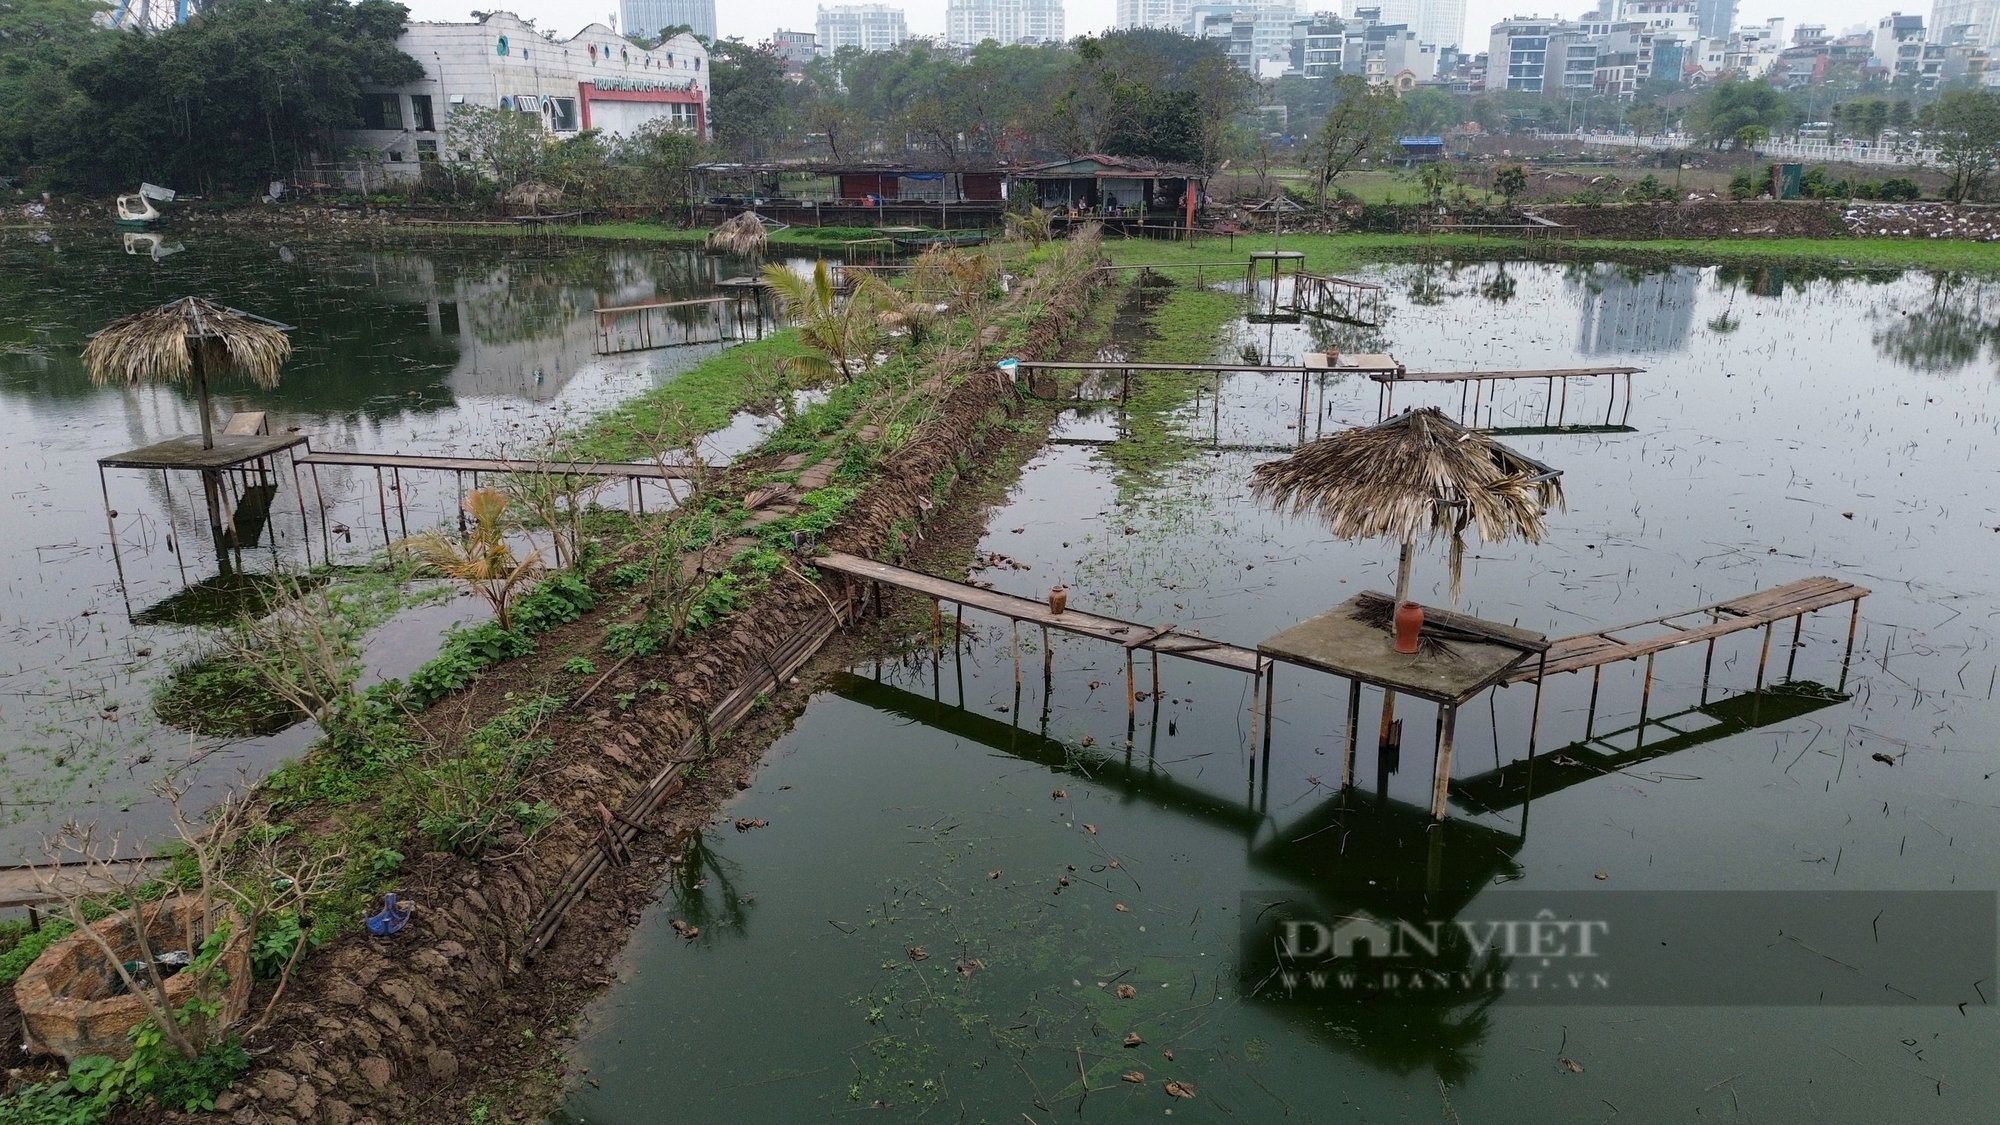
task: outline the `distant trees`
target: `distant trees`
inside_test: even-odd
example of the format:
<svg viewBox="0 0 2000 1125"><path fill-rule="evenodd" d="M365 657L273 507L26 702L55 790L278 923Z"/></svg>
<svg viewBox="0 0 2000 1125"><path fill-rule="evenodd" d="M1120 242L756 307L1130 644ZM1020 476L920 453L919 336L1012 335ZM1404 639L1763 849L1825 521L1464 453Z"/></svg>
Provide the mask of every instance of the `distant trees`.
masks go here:
<svg viewBox="0 0 2000 1125"><path fill-rule="evenodd" d="M1948 175L1946 197L1959 203L1977 195L2000 164L2000 94L1984 90L1960 89L1949 91L1924 112L1922 125L1926 140L1938 148L1938 163Z"/></svg>
<svg viewBox="0 0 2000 1125"><path fill-rule="evenodd" d="M789 136L789 103L793 96L792 84L785 79L783 62L769 44L752 45L734 38L715 41L709 48L709 115L716 144L734 156L756 161L772 156Z"/></svg>
<svg viewBox="0 0 2000 1125"><path fill-rule="evenodd" d="M1369 153L1382 148L1395 134L1403 119L1403 106L1391 89L1371 86L1360 75L1343 75L1332 80L1337 90L1334 104L1309 146L1308 161L1315 185L1317 202L1324 207L1330 187L1336 178Z"/></svg>
<svg viewBox="0 0 2000 1125"><path fill-rule="evenodd" d="M1784 126L1792 119L1792 108L1785 95L1765 80L1744 81L1727 76L1712 88L1706 97L1695 105L1690 112L1690 126L1697 135L1710 144L1718 147L1726 142L1735 148L1744 148Z"/></svg>
<svg viewBox="0 0 2000 1125"><path fill-rule="evenodd" d="M368 84L397 85L420 77L422 67L394 46L407 21L407 8L390 0L246 0L213 6L200 19L156 34L143 35L98 28L91 19L101 6L80 0L8 0L0 5L0 165L31 170L54 184L106 188L150 178L197 190L286 175L311 152L328 148L333 132L357 123L360 94Z"/></svg>

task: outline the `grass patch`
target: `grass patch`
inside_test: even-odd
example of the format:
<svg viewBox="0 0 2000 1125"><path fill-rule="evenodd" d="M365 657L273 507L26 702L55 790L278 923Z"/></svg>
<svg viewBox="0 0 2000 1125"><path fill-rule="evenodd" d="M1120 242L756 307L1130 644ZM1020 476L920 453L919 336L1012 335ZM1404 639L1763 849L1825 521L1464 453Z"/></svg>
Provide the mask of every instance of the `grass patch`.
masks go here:
<svg viewBox="0 0 2000 1125"><path fill-rule="evenodd" d="M771 399L777 390L772 374L783 360L811 353L794 329L783 329L765 338L734 345L674 377L670 382L641 394L583 424L568 441L577 456L606 461L642 460L652 457L659 446L663 417L678 414L689 428L706 435L727 426L734 414Z"/></svg>
<svg viewBox="0 0 2000 1125"><path fill-rule="evenodd" d="M1381 261L1403 261L1437 255L1471 259L1652 262L1694 264L1779 264L1826 268L1915 268L2000 273L2000 243L1880 238L1793 239L1527 240L1460 234L1280 234L1276 247L1305 252L1308 271L1335 272ZM1202 237L1193 244L1138 239L1106 240L1106 250L1114 264L1146 264L1174 270L1178 278L1190 267L1200 266L1204 277L1240 277L1251 251L1273 249L1273 237L1268 233Z"/></svg>

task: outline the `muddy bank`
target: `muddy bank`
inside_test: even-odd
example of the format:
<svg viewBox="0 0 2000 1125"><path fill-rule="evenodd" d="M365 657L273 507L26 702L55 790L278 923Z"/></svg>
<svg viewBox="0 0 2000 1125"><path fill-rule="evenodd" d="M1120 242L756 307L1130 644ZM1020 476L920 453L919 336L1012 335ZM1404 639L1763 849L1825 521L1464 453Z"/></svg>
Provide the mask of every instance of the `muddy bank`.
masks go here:
<svg viewBox="0 0 2000 1125"><path fill-rule="evenodd" d="M701 731L703 717L740 683L767 674L769 656L827 611L827 597L816 586L785 576L721 628L698 634L670 656L633 661L552 731L557 749L544 761L530 796L560 806L565 817L511 855L476 863L438 852L412 858L402 888L421 907L408 932L386 944L348 935L315 955L282 1003L283 1019L253 1045L257 1066L216 1105L225 1120L248 1123L464 1121L469 1090L525 1087L557 1078L535 1070L547 1050L536 1033L557 1027L610 975L609 963L662 876L678 836L701 825L748 771L802 690L781 692L684 779L639 840L634 864L612 869L570 914L551 946L531 964L523 957L528 928L556 893L571 862L597 836L598 804L619 808ZM989 376L988 357L973 356L947 378L933 380L938 406L926 424L890 455L826 541L830 548L872 555L947 507L926 505L940 479L954 479L975 464L1008 417L1013 394ZM593 615L544 637L535 654L497 670L453 704L475 715L498 709L506 693L539 690L556 677L556 665L609 622ZM1029 329L1024 355L1050 356L1091 307L1088 276L1057 291L1024 294L1043 311ZM655 681L666 691L638 690Z"/></svg>

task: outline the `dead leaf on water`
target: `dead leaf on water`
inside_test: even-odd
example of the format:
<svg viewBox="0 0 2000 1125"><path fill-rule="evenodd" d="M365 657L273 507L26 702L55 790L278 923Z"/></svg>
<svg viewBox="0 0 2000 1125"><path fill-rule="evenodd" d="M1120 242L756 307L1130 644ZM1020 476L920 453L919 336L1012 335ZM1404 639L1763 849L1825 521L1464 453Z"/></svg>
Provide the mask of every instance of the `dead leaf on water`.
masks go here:
<svg viewBox="0 0 2000 1125"><path fill-rule="evenodd" d="M1562 1068L1573 1074L1580 1074L1586 1071L1582 1063L1568 1056L1564 1056L1559 1059L1559 1063Z"/></svg>
<svg viewBox="0 0 2000 1125"><path fill-rule="evenodd" d="M1182 1099L1192 1099L1197 1096L1195 1089L1191 1084L1174 1080L1170 1080L1165 1083L1165 1092L1172 1097Z"/></svg>
<svg viewBox="0 0 2000 1125"><path fill-rule="evenodd" d="M1087 833L1093 835L1097 833L1097 827L1093 824L1089 823L1085 823L1083 827Z"/></svg>
<svg viewBox="0 0 2000 1125"><path fill-rule="evenodd" d="M1175 1059L1174 1051L1170 1048L1164 1048L1162 1052L1164 1059L1171 1062Z"/></svg>
<svg viewBox="0 0 2000 1125"><path fill-rule="evenodd" d="M1052 792L1052 799L1060 800L1067 798L1066 790L1058 788Z"/></svg>
<svg viewBox="0 0 2000 1125"><path fill-rule="evenodd" d="M996 880L1000 878L1002 873L998 868L989 872L987 876L988 880Z"/></svg>
<svg viewBox="0 0 2000 1125"><path fill-rule="evenodd" d="M1128 1083L1137 1084L1141 1084L1145 1082L1146 1076L1143 1072L1137 1071L1131 1071L1121 1075L1122 1080Z"/></svg>
<svg viewBox="0 0 2000 1125"><path fill-rule="evenodd" d="M1116 912L1129 912L1129 909L1126 904L1121 902L1113 904Z"/></svg>
<svg viewBox="0 0 2000 1125"><path fill-rule="evenodd" d="M1123 1045L1128 1048L1135 1047L1142 1044L1143 1040L1139 1033L1135 1031L1126 1033L1123 1041Z"/></svg>
<svg viewBox="0 0 2000 1125"><path fill-rule="evenodd" d="M928 953L922 946L917 947L911 947L908 951L908 955L910 960L919 962L928 959Z"/></svg>
<svg viewBox="0 0 2000 1125"><path fill-rule="evenodd" d="M1115 995L1120 999L1130 999L1136 996L1136 988L1129 984L1119 984L1115 990Z"/></svg>

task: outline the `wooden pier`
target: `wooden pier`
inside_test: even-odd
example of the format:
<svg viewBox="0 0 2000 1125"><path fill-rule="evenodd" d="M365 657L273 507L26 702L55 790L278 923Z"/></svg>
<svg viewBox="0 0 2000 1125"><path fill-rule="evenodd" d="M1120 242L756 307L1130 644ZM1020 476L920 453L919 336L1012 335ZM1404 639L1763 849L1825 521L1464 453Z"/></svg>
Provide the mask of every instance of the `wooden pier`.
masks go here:
<svg viewBox="0 0 2000 1125"><path fill-rule="evenodd" d="M740 289L735 293L709 297L648 302L595 308L598 354L605 354L752 338L746 330L746 322L754 321L755 338L763 339L765 319L754 289ZM713 309L716 334L712 339L664 339L663 335L668 327L671 311L678 309ZM636 324L637 341L630 347L619 347L618 325L630 319ZM746 302L757 310L754 319L743 315ZM726 311L735 313L733 335ZM654 327L657 314L662 335L656 335Z"/></svg>
<svg viewBox="0 0 2000 1125"><path fill-rule="evenodd" d="M942 602L983 611L1014 621L1017 640L1014 651L1015 680L1020 683L1018 625L1023 622L1039 627L1043 634L1044 679L1051 677L1053 653L1046 640L1050 629L1120 645L1125 650L1128 715L1135 711L1138 698L1134 654L1141 650L1154 653L1151 698L1157 701L1159 692L1159 654L1173 656L1253 675L1253 690L1268 674L1272 662L1254 650L1181 630L1174 624L1151 625L1073 609L1056 612L1048 603L917 572L858 556L835 552L811 559L813 567L852 579L848 592L850 621L856 616L864 585L873 591L878 612L884 585L928 597L932 604L933 644L942 647Z"/></svg>
<svg viewBox="0 0 2000 1125"><path fill-rule="evenodd" d="M1389 631L1364 619L1362 607L1365 601L1395 603L1388 594L1366 592L1261 642L1256 651L1275 660L1325 672L1348 680L1348 701L1341 787L1353 785L1359 733L1361 688L1366 684L1433 702L1438 708L1430 811L1434 820L1444 820L1458 710L1466 703L1545 655L1551 644L1540 634L1440 609L1424 607L1424 633L1442 642L1440 648L1407 655L1394 652ZM1269 755L1273 685L1266 683L1264 754Z"/></svg>
<svg viewBox="0 0 2000 1125"><path fill-rule="evenodd" d="M374 469L378 487L378 508L386 541L390 535L387 507L387 495L393 491L397 500L398 525L404 538L409 535L401 474L403 470L452 472L460 478L460 492L464 492L463 476L471 474L473 488L478 488L481 473L587 477L624 480L631 486L631 498L637 510L644 513L643 495L637 484L642 481L699 480L716 471L713 466L641 462L600 462L540 461L500 458L315 451L294 456L295 465L307 465L314 482L316 495L323 496L317 468L323 465ZM328 542L324 500L319 504L324 542ZM460 526L464 530L464 516L461 509Z"/></svg>
<svg viewBox="0 0 2000 1125"><path fill-rule="evenodd" d="M1794 626L1784 678L1791 679L1804 619L1818 610L1852 603L1838 691L1844 689L1858 624L1860 602L1871 590L1826 576L1815 576L1691 610L1665 614L1632 624L1565 637L1551 643L1543 668L1509 674L1504 683L1536 682L1538 701L1542 682L1550 675L1591 670L1592 680L1586 735L1593 725L1604 666L1645 659L1639 726L1644 727L1653 684L1655 660L1660 653L1699 643L1707 644L1700 699L1706 704L1716 640L1728 635L1763 628L1764 634L1756 673L1755 690L1763 690L1775 625L1789 619ZM1538 730L1531 726L1529 748L1532 755Z"/></svg>
<svg viewBox="0 0 2000 1125"><path fill-rule="evenodd" d="M1383 320L1382 296L1383 288L1380 284L1300 271L1294 274L1291 308L1299 313L1369 327L1379 327Z"/></svg>
<svg viewBox="0 0 2000 1125"><path fill-rule="evenodd" d="M1307 411L1311 376L1330 374L1364 374L1376 379L1403 369L1392 355L1376 353L1308 353L1297 364L1207 363L1166 363L1127 361L1019 361L1016 369L1032 378L1039 372L1076 372L1080 377L1072 396L1075 401L1083 401L1084 384L1090 375L1117 372L1120 380L1118 399L1121 404L1129 401L1133 376L1159 372L1212 374L1218 398L1222 377L1231 374L1295 376L1300 380L1300 413ZM1058 397L1060 386L1034 392L1045 397Z"/></svg>
<svg viewBox="0 0 2000 1125"><path fill-rule="evenodd" d="M1624 376L1624 412L1618 424L1622 427L1629 419L1631 404L1631 376L1646 369L1624 366L1555 369L1478 370L1411 372L1398 367L1395 371L1370 372L1369 377L1378 383L1378 421L1386 420L1394 411L1394 395L1396 386L1407 384L1462 383L1458 420L1475 426L1481 398L1491 384L1522 380L1545 380L1549 392L1544 407L1543 426L1561 428L1566 413L1569 379L1609 377L1612 390L1603 425L1610 426L1618 401L1618 376Z"/></svg>

